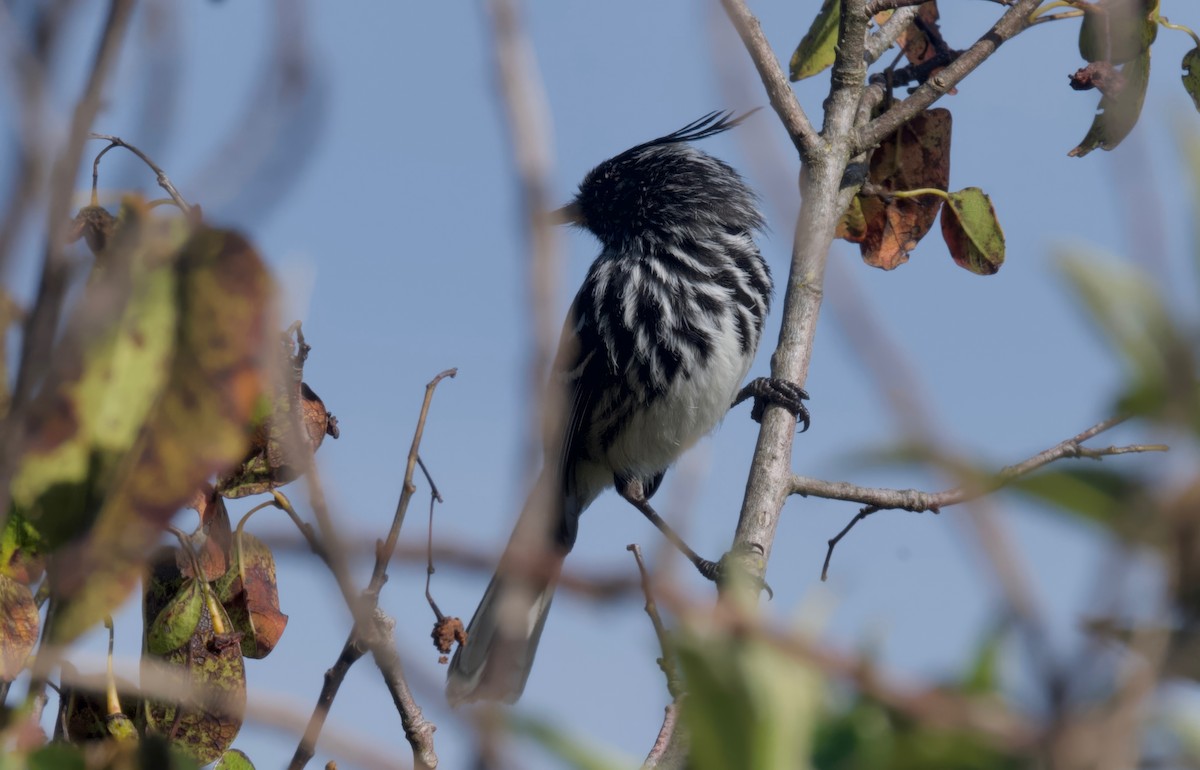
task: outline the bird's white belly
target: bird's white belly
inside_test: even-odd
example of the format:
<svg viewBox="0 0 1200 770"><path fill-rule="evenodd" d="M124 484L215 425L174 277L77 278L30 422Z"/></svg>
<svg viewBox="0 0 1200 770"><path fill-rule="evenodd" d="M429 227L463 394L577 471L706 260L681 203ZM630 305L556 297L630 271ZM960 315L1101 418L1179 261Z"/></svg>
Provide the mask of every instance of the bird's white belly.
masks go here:
<svg viewBox="0 0 1200 770"><path fill-rule="evenodd" d="M705 365L693 367L690 378L681 374L672 383L669 389L632 417L618 434L606 453L607 463L613 472L624 475L652 476L666 469L687 449L716 427L729 409L751 365L753 356L744 352L733 328L732 319L726 319L723 328L729 331L714 338L712 349Z"/></svg>

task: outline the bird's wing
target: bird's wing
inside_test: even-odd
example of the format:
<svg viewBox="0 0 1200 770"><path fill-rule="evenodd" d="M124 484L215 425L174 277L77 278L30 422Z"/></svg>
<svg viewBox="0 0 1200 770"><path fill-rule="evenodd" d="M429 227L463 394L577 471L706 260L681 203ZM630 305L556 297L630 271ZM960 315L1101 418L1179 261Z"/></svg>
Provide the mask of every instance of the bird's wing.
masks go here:
<svg viewBox="0 0 1200 770"><path fill-rule="evenodd" d="M576 471L588 448L591 413L598 396L611 386L615 378L591 310L593 299L590 289L590 281L585 281L568 312L554 366L554 374L565 391L566 419L561 426L559 469L558 478L562 486L564 507L559 536L561 544L570 547L574 542L579 514L595 494L595 490L580 489Z"/></svg>

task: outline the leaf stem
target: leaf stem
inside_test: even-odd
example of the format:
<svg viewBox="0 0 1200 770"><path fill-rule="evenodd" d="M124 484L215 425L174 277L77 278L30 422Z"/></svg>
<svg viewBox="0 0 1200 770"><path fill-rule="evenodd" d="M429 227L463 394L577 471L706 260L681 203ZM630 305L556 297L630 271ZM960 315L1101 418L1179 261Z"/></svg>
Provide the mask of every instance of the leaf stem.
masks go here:
<svg viewBox="0 0 1200 770"><path fill-rule="evenodd" d="M1157 20L1160 25L1166 28L1187 33L1193 40L1197 48L1200 49L1200 38L1195 31L1184 25L1171 23L1166 17L1159 16Z"/></svg>
<svg viewBox="0 0 1200 770"><path fill-rule="evenodd" d="M950 201L950 197L949 192L935 188L919 188L914 190L902 191L894 191L887 193L888 196L901 199L914 198L927 195L936 195L946 201Z"/></svg>

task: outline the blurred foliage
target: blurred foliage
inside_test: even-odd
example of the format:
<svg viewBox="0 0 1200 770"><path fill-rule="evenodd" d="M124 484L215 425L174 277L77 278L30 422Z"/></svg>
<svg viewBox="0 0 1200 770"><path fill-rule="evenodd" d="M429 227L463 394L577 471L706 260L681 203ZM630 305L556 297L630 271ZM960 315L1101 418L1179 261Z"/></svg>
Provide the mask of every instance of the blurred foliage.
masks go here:
<svg viewBox="0 0 1200 770"><path fill-rule="evenodd" d="M142 685L158 697L142 697L137 684L114 681L110 670L102 691L76 687L74 669L64 660L55 743L45 747L39 730L25 734L21 708L3 712L19 747L0 758L0 768L186 768L219 761L230 770L252 767L246 757L229 749L240 728L246 699L244 659L266 657L280 639L288 618L280 611L273 554L247 531L232 532L222 498L265 492L298 478L326 434L337 436L337 422L301 377L309 349L297 323L280 336L273 310L273 281L257 252L241 234L204 224L196 208L162 216L137 196L129 196L115 216L95 204L82 209L71 230L93 253L85 288L69 308L49 379L28 409L28 438L11 486L11 504L0 531L0 689L31 667L39 636L51 644L67 644L105 619L145 573ZM200 524L190 536L169 525L185 506L199 512ZM169 528L179 545L158 545ZM46 687L35 678L30 693Z"/></svg>

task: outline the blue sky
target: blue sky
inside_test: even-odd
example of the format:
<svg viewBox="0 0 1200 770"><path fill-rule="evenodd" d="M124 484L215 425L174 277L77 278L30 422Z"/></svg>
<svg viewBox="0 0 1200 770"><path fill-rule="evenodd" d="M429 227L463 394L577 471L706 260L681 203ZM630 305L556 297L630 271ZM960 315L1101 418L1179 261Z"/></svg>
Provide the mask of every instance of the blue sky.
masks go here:
<svg viewBox="0 0 1200 770"><path fill-rule="evenodd" d="M460 376L439 386L421 451L445 498L436 522L437 539L499 550L523 496L524 367L528 332L523 286L526 246L483 8L477 3L308 3L303 25L316 67L316 90L295 120L312 145L274 157L262 146L243 157L219 152L246 109L265 109L252 93L269 49L271 3L160 3L159 56L142 55L149 25L143 8L96 131L120 135L150 153L212 221L245 229L289 291L288 318L300 317L313 350L305 378L341 421L342 437L320 450L324 479L347 534L382 537L390 521L424 385L438 371L456 365ZM1034 29L1008 45L941 104L955 113L950 187L980 186L990 193L1007 233L1009 261L994 278L976 277L954 266L935 231L906 265L890 274L867 268L848 244L835 244L810 377L812 429L797 440L793 466L799 473L875 485L928 487L937 480L856 461L899 440L899 423L845 331L864 307L879 323L945 435L968 457L1005 465L1057 442L1106 417L1119 381L1118 364L1083 320L1054 264L1064 245L1131 259L1156 271L1172 296L1194 309L1186 185L1174 127L1198 125L1174 66L1189 45L1186 36L1162 32L1143 122L1120 150L1072 160L1065 155L1087 131L1097 96L1069 91L1065 77L1079 66L1075 21ZM715 4L679 0L588 2L528 2L527 19L554 124L554 196L565 202L591 166L632 145L673 130L715 108L745 109L767 103L749 61ZM956 510L940 516L882 512L855 531L836 552L830 583L817 581L826 542L856 511L850 504L792 499L784 512L768 577L777 594L765 611L785 621L820 597L827 639L850 649L876 649L886 664L914 678L951 676L998 606L998 595ZM521 709L639 759L652 743L668 696L657 668L655 639L637 597L601 606L564 595L557 598ZM291 624L272 657L248 664L249 685L307 713L350 624L326 570L300 551L280 556L280 594ZM1056 642L1071 650L1078 614L1091 600L1104 537L1003 495L995 510L1012 534L1025 574L1055 619ZM697 551L719 556L731 539L756 433L745 406L682 462L659 495L660 511L686 510L685 531ZM797 197L795 155L773 114L765 110L739 129L702 145L737 166L763 196L770 227L760 246L781 283L787 269ZM395 566L381 603L396 618L399 646L447 769L466 766L471 742L441 700L442 668L427 640L432 617L423 597L423 565ZM625 544L638 541L653 555L660 539L638 514L610 493L588 510L569 567L634 572ZM349 675L329 722L408 757L399 722L372 663L363 660ZM779 58L789 57L817 3L753 2ZM434 591L444 611L469 618L487 577L446 567L435 576ZM1001 12L994 3L945 3L943 27L950 44L964 47ZM260 767L280 766L291 755L296 738L249 727L238 741ZM599 247L585 232L565 234L563 309ZM151 174L114 152L106 157L101 183L155 191ZM268 207L260 190L235 190L241 172L269 159L284 192ZM178 70L173 88L146 101L139 96L149 73ZM425 536L423 488L406 523L403 540L418 543ZM815 120L828 85L818 77L796 89ZM140 633L133 608L118 620L119 643L135 655ZM699 597L711 590L675 555L659 553ZM95 16L73 30L76 72L94 36ZM765 375L779 322L775 314L752 375ZM288 533L286 522L263 513L251 528L260 534ZM75 81L65 77L59 117L64 123ZM1132 427L1112 440L1145 438Z"/></svg>

